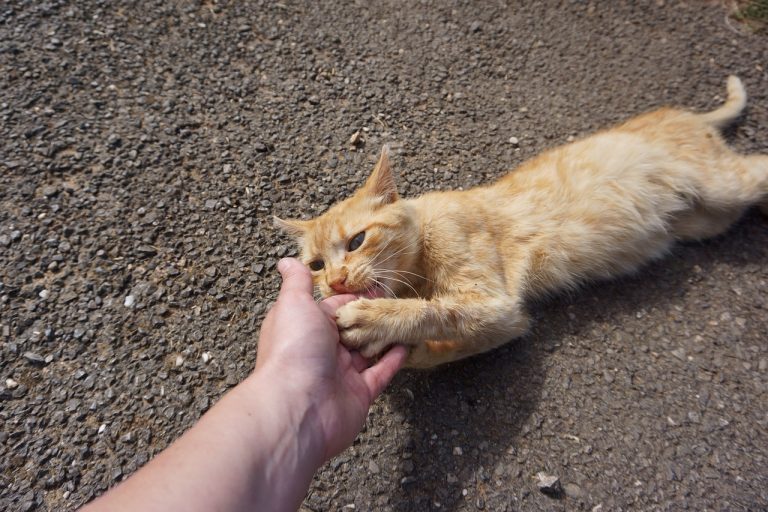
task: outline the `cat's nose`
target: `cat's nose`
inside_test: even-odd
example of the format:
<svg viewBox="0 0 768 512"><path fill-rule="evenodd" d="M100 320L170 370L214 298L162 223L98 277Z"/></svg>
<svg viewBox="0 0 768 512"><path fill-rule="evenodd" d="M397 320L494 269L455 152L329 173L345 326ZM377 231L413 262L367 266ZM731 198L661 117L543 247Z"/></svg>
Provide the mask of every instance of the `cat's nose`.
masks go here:
<svg viewBox="0 0 768 512"><path fill-rule="evenodd" d="M340 294L351 293L351 291L346 285L346 278L342 278L331 283L329 285L335 292Z"/></svg>

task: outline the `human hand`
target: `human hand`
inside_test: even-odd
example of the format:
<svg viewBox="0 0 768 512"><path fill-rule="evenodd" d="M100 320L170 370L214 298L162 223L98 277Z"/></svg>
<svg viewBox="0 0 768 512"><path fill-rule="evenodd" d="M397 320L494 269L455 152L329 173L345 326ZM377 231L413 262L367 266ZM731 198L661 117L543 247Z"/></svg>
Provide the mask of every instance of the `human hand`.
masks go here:
<svg viewBox="0 0 768 512"><path fill-rule="evenodd" d="M333 296L316 304L312 294L313 286L310 271L296 259L282 259L277 266L284 280L277 301L266 317L261 330L255 374L270 373L275 386L282 386L289 398L301 401L308 400L314 423L320 434L324 460L328 460L350 445L363 426L369 407L404 363L408 351L402 346L394 346L373 366L357 352L348 350L340 342L334 314L338 308L356 298L351 295Z"/></svg>
<svg viewBox="0 0 768 512"><path fill-rule="evenodd" d="M351 295L332 297L318 304L313 300L311 274L298 260L288 259L279 263L283 284L277 301L262 325L256 369L248 378L229 392L190 429L180 438L129 479L88 506L89 511L121 511L298 510L318 466L350 445L362 427L370 405L404 363L407 351L401 346L394 347L371 367L363 357L341 345L334 317L337 308L355 298Z"/></svg>

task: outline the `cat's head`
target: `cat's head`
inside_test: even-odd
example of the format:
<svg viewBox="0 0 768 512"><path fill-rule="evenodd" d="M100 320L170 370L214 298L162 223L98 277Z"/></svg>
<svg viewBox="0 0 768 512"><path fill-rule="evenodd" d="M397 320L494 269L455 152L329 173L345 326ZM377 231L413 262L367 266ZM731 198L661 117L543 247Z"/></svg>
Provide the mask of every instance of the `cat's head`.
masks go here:
<svg viewBox="0 0 768 512"><path fill-rule="evenodd" d="M388 149L385 145L372 173L366 182L354 195L332 207L321 216L310 220L286 220L275 217L275 224L296 239L301 249L301 259L312 271L313 280L323 297L343 293L353 293L359 296L372 297L392 296L402 290L404 278L397 271L408 270L417 258L420 244L418 229L407 207L399 197L388 157Z"/></svg>

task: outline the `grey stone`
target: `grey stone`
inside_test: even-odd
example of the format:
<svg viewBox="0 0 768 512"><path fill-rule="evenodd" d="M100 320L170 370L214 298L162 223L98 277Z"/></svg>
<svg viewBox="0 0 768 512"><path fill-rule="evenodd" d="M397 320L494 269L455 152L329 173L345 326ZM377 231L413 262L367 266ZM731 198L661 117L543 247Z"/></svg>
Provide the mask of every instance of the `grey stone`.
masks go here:
<svg viewBox="0 0 768 512"><path fill-rule="evenodd" d="M542 472L536 473L537 486L540 491L545 494L554 497L558 497L563 493L563 489L559 477Z"/></svg>
<svg viewBox="0 0 768 512"><path fill-rule="evenodd" d="M37 353L32 351L28 351L23 353L22 357L32 364L41 365L45 365L45 358Z"/></svg>

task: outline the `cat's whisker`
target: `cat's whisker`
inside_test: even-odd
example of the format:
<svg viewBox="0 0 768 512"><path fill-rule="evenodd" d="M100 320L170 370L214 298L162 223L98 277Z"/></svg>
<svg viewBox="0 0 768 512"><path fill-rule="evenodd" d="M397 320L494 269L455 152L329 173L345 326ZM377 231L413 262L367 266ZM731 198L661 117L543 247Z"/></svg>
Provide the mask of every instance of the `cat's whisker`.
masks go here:
<svg viewBox="0 0 768 512"><path fill-rule="evenodd" d="M376 283L385 290L385 292L389 294L392 298L396 298L396 295L392 289L392 288L380 281L380 280L376 279Z"/></svg>
<svg viewBox="0 0 768 512"><path fill-rule="evenodd" d="M386 244L370 259L373 261L375 261L382 253L382 252L388 248L390 244Z"/></svg>
<svg viewBox="0 0 768 512"><path fill-rule="evenodd" d="M379 262L380 264L385 262L394 257L400 254L407 249L409 249L415 245L416 245L417 241L415 240L403 247L399 250L391 254L385 259ZM416 252L417 251L414 251L410 252L405 254L412 254Z"/></svg>
<svg viewBox="0 0 768 512"><path fill-rule="evenodd" d="M417 297L419 297L420 296L418 292L409 282L390 276L380 276L393 281L398 282L403 284L412 290Z"/></svg>
<svg viewBox="0 0 768 512"><path fill-rule="evenodd" d="M401 283L408 287L411 291L412 290L416 297L420 297L420 295L416 289L409 283L406 281L389 276L388 279Z"/></svg>
<svg viewBox="0 0 768 512"><path fill-rule="evenodd" d="M381 279L386 279L386 276L377 275L375 269L373 272L373 276L375 284L381 287L387 293L393 298L396 298L396 295L392 289L392 288L385 284Z"/></svg>
<svg viewBox="0 0 768 512"><path fill-rule="evenodd" d="M403 283L411 289L417 296L421 296L412 285L411 278L405 275L402 275L402 271L386 269L376 269L380 272L384 273L383 277L391 279L395 281ZM418 277L423 277L419 275L414 273L410 273Z"/></svg>
<svg viewBox="0 0 768 512"><path fill-rule="evenodd" d="M434 281L420 274L409 271L404 270L386 269L379 268L378 271L388 272L392 272L398 274L409 274L429 282L434 282ZM406 276L402 276L400 277L404 277Z"/></svg>
<svg viewBox="0 0 768 512"><path fill-rule="evenodd" d="M399 255L407 256L412 254L416 254L418 252L416 251L411 251L405 252L399 251L401 252L394 253L389 256L383 260L374 262L372 262L373 264L380 265L387 262L388 261L392 258Z"/></svg>

